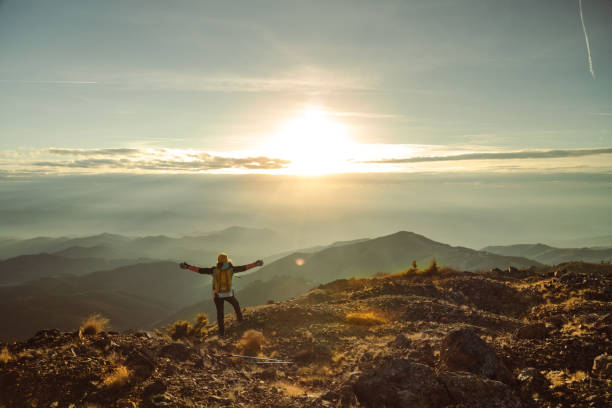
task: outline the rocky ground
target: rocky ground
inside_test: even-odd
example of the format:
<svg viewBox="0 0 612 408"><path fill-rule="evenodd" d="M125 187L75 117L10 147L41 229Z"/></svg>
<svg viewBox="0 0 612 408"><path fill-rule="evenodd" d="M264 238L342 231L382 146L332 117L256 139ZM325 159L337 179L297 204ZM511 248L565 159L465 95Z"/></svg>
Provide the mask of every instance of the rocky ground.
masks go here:
<svg viewBox="0 0 612 408"><path fill-rule="evenodd" d="M167 336L145 332L121 333L103 332L92 335L45 330L27 341L0 345L5 350L0 356L0 407L361 407L612 407L612 266L571 263L549 268L477 274L447 270L434 273L411 273L336 281L313 290L294 300L247 309L241 325L230 315L226 321L228 337L218 338L214 326L201 338L190 337L174 341ZM230 356L244 351L239 340L247 330L259 330L265 338L259 356L292 361L288 364L252 364L251 360ZM128 368L122 377L119 368Z"/></svg>

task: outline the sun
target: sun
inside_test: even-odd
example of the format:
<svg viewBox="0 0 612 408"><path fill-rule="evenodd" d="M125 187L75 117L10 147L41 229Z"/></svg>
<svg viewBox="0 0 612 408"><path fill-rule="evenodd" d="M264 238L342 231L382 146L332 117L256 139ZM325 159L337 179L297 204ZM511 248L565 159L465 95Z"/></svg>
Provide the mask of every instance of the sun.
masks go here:
<svg viewBox="0 0 612 408"><path fill-rule="evenodd" d="M292 162L287 169L291 173L303 175L319 175L342 172L347 170L354 144L349 138L346 124L333 120L333 115L323 108L310 106L305 108L294 117L285 122L272 139L269 148L269 152Z"/></svg>

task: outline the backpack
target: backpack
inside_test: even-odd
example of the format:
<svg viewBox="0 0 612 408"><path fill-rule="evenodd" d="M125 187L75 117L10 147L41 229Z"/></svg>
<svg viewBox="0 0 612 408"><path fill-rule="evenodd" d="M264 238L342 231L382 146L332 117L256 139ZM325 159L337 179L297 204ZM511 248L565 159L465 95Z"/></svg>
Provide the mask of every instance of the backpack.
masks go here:
<svg viewBox="0 0 612 408"><path fill-rule="evenodd" d="M226 263L222 264L217 266L215 270L213 279L214 281L213 286L216 293L227 293L231 292L232 288L232 269L231 264L225 269L220 268L226 265Z"/></svg>

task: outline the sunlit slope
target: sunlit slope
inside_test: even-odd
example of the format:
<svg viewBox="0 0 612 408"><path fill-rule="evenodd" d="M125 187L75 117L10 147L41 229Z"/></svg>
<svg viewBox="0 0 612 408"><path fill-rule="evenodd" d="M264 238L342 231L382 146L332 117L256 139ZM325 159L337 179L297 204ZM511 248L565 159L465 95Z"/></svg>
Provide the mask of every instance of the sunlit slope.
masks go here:
<svg viewBox="0 0 612 408"><path fill-rule="evenodd" d="M356 276L369 276L378 272L392 273L408 269L412 261L416 260L420 267L425 267L434 257L440 266L451 266L460 270L487 270L494 267L505 268L509 266L521 267L538 266L539 262L523 258L493 254L462 247L455 247L431 240L415 233L402 231L394 234L358 243L328 248L315 253L293 253L266 266L252 277L263 280L282 275L298 275L317 282L328 282L335 279ZM295 262L300 258L305 262L300 266Z"/></svg>

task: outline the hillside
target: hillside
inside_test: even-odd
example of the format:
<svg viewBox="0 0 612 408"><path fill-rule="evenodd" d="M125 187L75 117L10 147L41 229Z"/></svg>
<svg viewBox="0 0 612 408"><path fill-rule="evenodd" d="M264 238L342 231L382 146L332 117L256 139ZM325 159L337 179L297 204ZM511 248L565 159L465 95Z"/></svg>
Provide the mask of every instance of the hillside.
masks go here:
<svg viewBox="0 0 612 408"><path fill-rule="evenodd" d="M182 273L176 264L168 262L152 263L131 265L115 269L95 272L82 276L60 276L37 279L17 286L0 287L0 338L24 338L31 335L47 323L64 330L81 321L92 312L102 312L115 321L118 329L137 328L148 328L177 310L209 296L210 278L195 274Z"/></svg>
<svg viewBox="0 0 612 408"><path fill-rule="evenodd" d="M452 266L457 269L470 271L487 270L496 267L501 268L538 266L539 262L519 257L497 255L462 247L455 247L434 241L415 233L402 231L394 234L373 239L329 247L314 253L302 252L294 253L265 266L258 272L249 277L264 280L281 275L300 276L306 279L322 283L336 279L354 276L368 276L373 273L382 272L392 273L407 269L414 259L419 265L426 266L434 257L440 265ZM295 264L298 259L304 260L302 265Z"/></svg>
<svg viewBox="0 0 612 408"><path fill-rule="evenodd" d="M228 338L218 339L213 325L202 338L188 337L176 340L146 332L103 332L91 335L53 330L41 331L27 341L6 344L0 371L0 404L11 407L36 406L175 407L413 407L417 408L554 407L603 407L612 405L612 357L605 353L611 348L612 266L576 263L518 271L481 274L460 273L449 270L429 274L417 273L334 281L289 301L246 309L244 324L238 324L231 315L227 318ZM253 346L252 353L289 362L285 364L250 364L248 359L230 357L234 353L247 353L246 344ZM239 341L251 329L263 334L263 344ZM121 377L120 366L128 369Z"/></svg>
<svg viewBox="0 0 612 408"><path fill-rule="evenodd" d="M94 295L100 310L105 310L113 320L125 322L120 328L146 329L167 322L171 318L192 318L199 311L204 311L214 316L214 307L210 297L210 277L178 269L177 264L172 262L139 263L118 268L109 267L114 261L93 262L89 259L74 259L45 254L24 256L5 262L7 276L13 276L12 283L22 283L17 286L0 288L0 337L21 338L31 335L39 328L39 323L53 316L54 326L63 329L82 319L93 309L89 295ZM352 276L367 276L377 272L395 272L407 269L414 258L424 267L435 257L441 265L451 265L459 269L489 269L493 267L505 268L509 265L526 267L538 264L521 258L500 256L439 243L413 233L402 232L380 238L334 243L317 252L292 254L234 280L242 306L251 306L265 303L269 300L284 300L302 293L317 284ZM223 233L237 234L244 243L253 238L258 231L229 230ZM166 237L147 237L148 248L157 248L164 245ZM20 307L20 321L17 326L9 311ZM99 239L107 242L115 238L106 234L90 240L88 245ZM73 254L86 247L69 246L65 251ZM202 266L211 265L216 257L211 255ZM136 304L126 300L131 296L144 301ZM120 317L127 306L134 308L130 314ZM305 263L299 267L294 261L301 257ZM154 317L152 312L160 308L165 311ZM25 283L16 279L31 280Z"/></svg>
<svg viewBox="0 0 612 408"><path fill-rule="evenodd" d="M482 249L484 251L505 256L512 256L523 257L537 261L543 264L553 265L565 262L578 261L597 263L604 262L612 262L612 248L605 249L583 248L556 248L541 244L518 244L520 245L500 246L489 246Z"/></svg>
<svg viewBox="0 0 612 408"><path fill-rule="evenodd" d="M73 259L68 257L43 253L35 255L24 255L2 261L0 261L0 285L12 284L16 284L43 277L65 274L81 275L98 270L106 269L118 266L116 262L110 262L104 259L98 258L89 258Z"/></svg>

